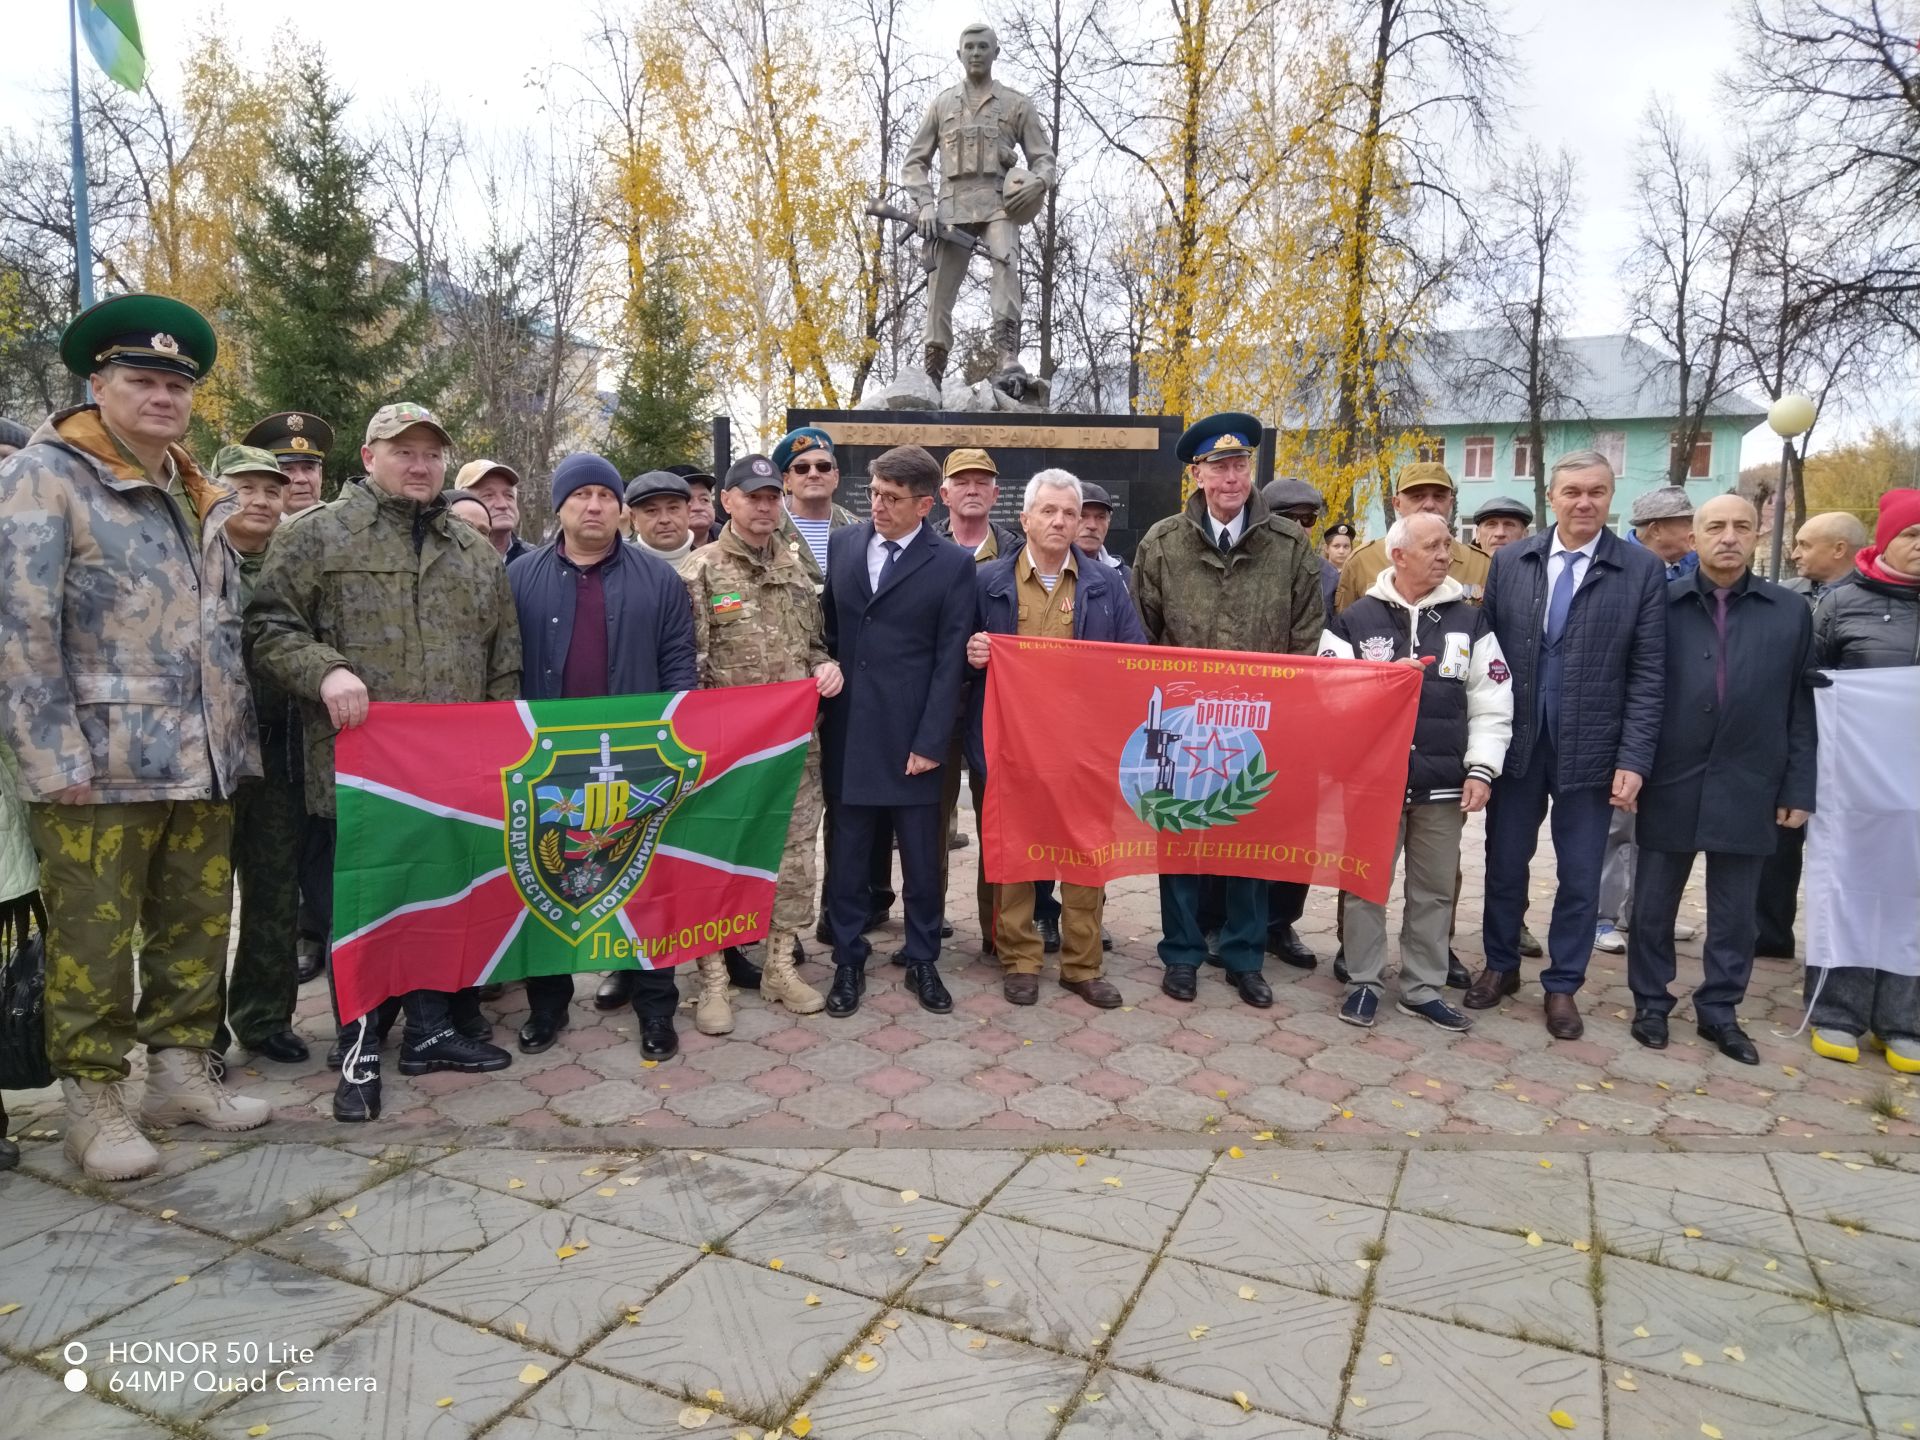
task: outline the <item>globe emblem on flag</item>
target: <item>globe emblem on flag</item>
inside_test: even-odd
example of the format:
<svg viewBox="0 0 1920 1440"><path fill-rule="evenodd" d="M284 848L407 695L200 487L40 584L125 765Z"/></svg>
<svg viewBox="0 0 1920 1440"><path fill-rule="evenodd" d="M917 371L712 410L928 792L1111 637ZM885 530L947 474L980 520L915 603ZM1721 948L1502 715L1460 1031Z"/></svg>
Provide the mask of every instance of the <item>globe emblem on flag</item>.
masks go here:
<svg viewBox="0 0 1920 1440"><path fill-rule="evenodd" d="M680 744L669 722L540 730L527 757L502 772L508 807L506 842L509 873L530 910L561 936L578 944L623 906L644 881L660 830L699 768L700 757Z"/></svg>
<svg viewBox="0 0 1920 1440"><path fill-rule="evenodd" d="M1145 721L1131 733L1121 750L1117 778L1123 798L1141 820L1156 830L1183 831L1233 823L1253 810L1274 781L1257 730L1216 713L1224 707L1204 702L1168 708L1158 687L1152 692Z"/></svg>

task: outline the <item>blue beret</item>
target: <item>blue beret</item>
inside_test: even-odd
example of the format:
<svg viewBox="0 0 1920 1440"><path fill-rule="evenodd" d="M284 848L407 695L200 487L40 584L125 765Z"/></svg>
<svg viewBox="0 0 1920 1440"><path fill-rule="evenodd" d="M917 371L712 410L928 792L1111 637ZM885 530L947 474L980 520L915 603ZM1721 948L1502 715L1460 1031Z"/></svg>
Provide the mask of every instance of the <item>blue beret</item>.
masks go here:
<svg viewBox="0 0 1920 1440"><path fill-rule="evenodd" d="M834 444L828 432L818 427L809 426L796 429L785 436L774 448L770 457L777 471L784 473L794 458L811 450L824 449L830 457L834 454Z"/></svg>

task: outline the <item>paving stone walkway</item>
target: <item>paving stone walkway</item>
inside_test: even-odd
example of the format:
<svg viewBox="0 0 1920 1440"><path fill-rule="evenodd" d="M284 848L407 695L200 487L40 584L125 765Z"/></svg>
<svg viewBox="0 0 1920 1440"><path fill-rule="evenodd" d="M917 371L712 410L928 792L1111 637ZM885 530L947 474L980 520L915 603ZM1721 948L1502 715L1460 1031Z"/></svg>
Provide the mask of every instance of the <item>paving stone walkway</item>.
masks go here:
<svg viewBox="0 0 1920 1440"><path fill-rule="evenodd" d="M1151 877L1119 881L1109 889L1110 973L1129 1004L1103 1013L1044 979L1040 1005L1019 1009L1002 999L998 965L982 960L970 899L951 906L957 932L942 963L957 1004L947 1017L924 1013L885 960L900 944L899 912L875 940L867 1000L855 1017L796 1017L737 992L735 1032L715 1039L694 1033L689 1006L681 1011L682 1055L657 1066L641 1062L633 1016L592 1010L593 978L580 977L571 1025L554 1048L493 1076L440 1074L408 1081L389 1063L382 1136L401 1140L452 1140L479 1126L544 1137L612 1126L646 1135L716 1130L1008 1132L1008 1142L1173 1132L1393 1137L1438 1135L1876 1138L1920 1137L1920 1096L1875 1055L1852 1067L1817 1059L1793 1033L1801 1021L1799 961L1759 960L1744 1016L1764 1063L1744 1068L1697 1040L1684 999L1674 1018L1672 1049L1653 1054L1630 1040L1625 957L1596 953L1581 1002L1588 1024L1583 1041L1554 1043L1543 1030L1536 961L1520 994L1455 1037L1383 1006L1379 1028L1363 1033L1335 1017L1344 990L1329 973L1337 938L1333 895L1314 890L1301 931L1324 962L1311 974L1268 960L1278 1002L1267 1012L1244 1007L1216 969L1203 970L1199 1001L1183 1005L1159 993L1157 884ZM323 983L306 986L298 1025L316 1047L308 1067L246 1062L235 1079L305 1137L331 1139L330 1103L335 1077L320 1060L331 1029ZM1459 953L1477 968L1483 846L1479 816L1467 829ZM29 1127L58 1117L57 1092L8 1097L18 1123ZM1544 934L1553 891L1549 847L1535 868L1534 928ZM972 897L978 843L953 853L952 896ZM526 1015L517 985L493 1009L505 1045ZM1682 944L1680 995L1698 974L1698 940ZM1703 923L1698 872L1681 919ZM815 962L805 970L824 990L831 969Z"/></svg>
<svg viewBox="0 0 1920 1440"><path fill-rule="evenodd" d="M0 1383L7 1435L120 1440L149 1437L400 1440L422 1437L883 1437L1271 1437L1614 1436L1843 1440L1910 1435L1920 1426L1920 1155L1859 1151L1682 1153L1624 1141L1610 1149L1374 1147L1363 1141L1163 1141L1120 1150L1018 1149L987 1143L838 1146L815 1130L806 1148L537 1149L509 1132L470 1147L169 1142L163 1175L112 1190L76 1178L54 1139L27 1139L23 1172L0 1178Z"/></svg>

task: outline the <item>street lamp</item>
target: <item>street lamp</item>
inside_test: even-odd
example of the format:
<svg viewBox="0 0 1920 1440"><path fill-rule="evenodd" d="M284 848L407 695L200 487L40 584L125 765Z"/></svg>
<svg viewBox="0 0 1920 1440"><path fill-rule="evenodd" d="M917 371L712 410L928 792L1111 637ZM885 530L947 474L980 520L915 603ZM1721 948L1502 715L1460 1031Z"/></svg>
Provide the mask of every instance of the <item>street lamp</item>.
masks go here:
<svg viewBox="0 0 1920 1440"><path fill-rule="evenodd" d="M1794 439L1810 430L1816 418L1816 409L1812 400L1802 394L1788 393L1775 400L1768 409L1767 424L1783 441L1779 478L1774 495L1775 510L1771 539L1770 578L1778 582L1782 573L1785 521L1788 505L1788 490L1794 457Z"/></svg>

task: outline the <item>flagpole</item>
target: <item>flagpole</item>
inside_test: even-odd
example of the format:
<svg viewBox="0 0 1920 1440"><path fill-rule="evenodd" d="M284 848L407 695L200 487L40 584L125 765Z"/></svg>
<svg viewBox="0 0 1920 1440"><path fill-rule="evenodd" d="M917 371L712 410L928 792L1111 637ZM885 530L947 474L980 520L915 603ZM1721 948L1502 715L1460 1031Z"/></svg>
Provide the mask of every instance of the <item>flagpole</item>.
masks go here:
<svg viewBox="0 0 1920 1440"><path fill-rule="evenodd" d="M69 0L70 45L71 156L78 303L81 310L89 309L94 302L88 185L84 142L81 121L77 52L78 48L78 7L87 0Z"/></svg>

